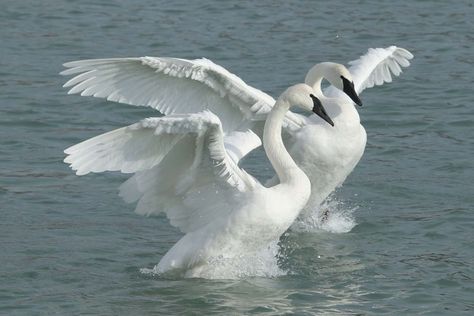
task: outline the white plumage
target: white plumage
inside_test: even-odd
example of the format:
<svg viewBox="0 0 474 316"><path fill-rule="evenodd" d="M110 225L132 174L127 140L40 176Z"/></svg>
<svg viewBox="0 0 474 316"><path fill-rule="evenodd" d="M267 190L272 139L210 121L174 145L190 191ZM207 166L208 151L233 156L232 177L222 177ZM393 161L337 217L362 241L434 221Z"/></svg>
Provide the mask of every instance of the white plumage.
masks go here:
<svg viewBox="0 0 474 316"><path fill-rule="evenodd" d="M206 59L187 60L174 58L148 57L74 61L64 65L69 68L61 73L65 75L76 75L63 86L71 88L69 92L104 98L113 101L135 105L148 106L155 108L165 115L181 113L195 113L206 109L211 111L218 116L222 124L224 146L229 150L228 157L237 163L249 152L261 144L263 121L271 110L275 101L272 97L259 90L247 85L239 78L222 67ZM310 207L317 205L341 183L353 169L362 155L366 144L366 135L352 102L342 91L343 86L338 75L344 74L349 81L353 81L355 92L360 94L364 89L392 81L392 75L397 76L401 73L401 67L407 67L413 55L404 48L392 47L371 49L357 60L351 62L348 70L341 65L336 64L326 67L314 67L308 74L305 82L314 88L318 97L335 123L335 128L331 128L315 115L308 117L290 112L285 115L283 123L284 140L296 162L305 172L312 182L312 194ZM320 87L322 78L328 79L332 85L322 93ZM279 179L275 178L270 184L276 184Z"/></svg>
<svg viewBox="0 0 474 316"><path fill-rule="evenodd" d="M211 261L223 255L229 258L256 252L277 239L292 223L306 203L310 195L310 182L285 150L281 137L281 126L286 113L293 104L311 112L315 105L310 96L313 92L312 88L301 83L286 90L277 101L267 118L263 137L266 152L282 183L267 189L236 164L225 148L222 126L218 117L209 111L185 115L173 115L157 118L149 118L132 125L103 134L66 149L66 161L79 176L91 172L118 171L135 174L121 186L120 193L127 202L137 202L136 213L147 215L164 212L172 224L186 234L168 252L156 267L157 272L184 271L186 276L194 277L210 275Z"/></svg>

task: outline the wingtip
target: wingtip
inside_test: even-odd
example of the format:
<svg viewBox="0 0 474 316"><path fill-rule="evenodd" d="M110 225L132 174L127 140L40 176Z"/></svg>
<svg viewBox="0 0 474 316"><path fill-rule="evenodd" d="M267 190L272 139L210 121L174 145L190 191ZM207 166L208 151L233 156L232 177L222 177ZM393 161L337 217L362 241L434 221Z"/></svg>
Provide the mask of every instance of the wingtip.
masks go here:
<svg viewBox="0 0 474 316"><path fill-rule="evenodd" d="M70 158L72 157L69 155L63 159L63 162L68 165L69 168L73 171L74 171L74 174L78 176L86 175L90 171L85 171L84 173L84 170L82 171L75 166L74 167L73 163Z"/></svg>
<svg viewBox="0 0 474 316"><path fill-rule="evenodd" d="M405 58L410 60L414 58L414 55L409 51L405 49L401 48L400 47L400 52L401 50L404 54L404 56Z"/></svg>
<svg viewBox="0 0 474 316"><path fill-rule="evenodd" d="M392 51L392 53L396 53L400 55L406 59L410 60L410 59L414 58L414 55L409 51L408 50L401 47L399 47L395 45L392 45L384 49Z"/></svg>
<svg viewBox="0 0 474 316"><path fill-rule="evenodd" d="M89 172L77 170L75 173L77 176L82 176L88 174L86 173L90 173Z"/></svg>
<svg viewBox="0 0 474 316"><path fill-rule="evenodd" d="M392 45L390 46L385 49L390 50L394 51L398 49L399 48L395 45Z"/></svg>
<svg viewBox="0 0 474 316"><path fill-rule="evenodd" d="M72 165L73 162L70 155L68 155L63 159L63 163L68 164L69 166L72 170L76 170Z"/></svg>
<svg viewBox="0 0 474 316"><path fill-rule="evenodd" d="M414 56L411 52L404 48L395 46L390 46L395 48L394 52L395 52L399 55L408 60L410 60L414 58Z"/></svg>
<svg viewBox="0 0 474 316"><path fill-rule="evenodd" d="M69 61L62 64L63 67L68 68L72 68L76 66L75 64L81 61L82 60L77 60L73 61Z"/></svg>

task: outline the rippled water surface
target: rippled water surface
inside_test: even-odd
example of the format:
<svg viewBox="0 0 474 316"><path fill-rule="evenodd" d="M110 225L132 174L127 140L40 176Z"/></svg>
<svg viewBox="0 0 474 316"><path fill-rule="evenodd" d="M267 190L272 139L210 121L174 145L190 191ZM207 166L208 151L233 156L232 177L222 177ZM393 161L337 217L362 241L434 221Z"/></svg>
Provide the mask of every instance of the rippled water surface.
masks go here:
<svg viewBox="0 0 474 316"><path fill-rule="evenodd" d="M205 1L117 1L3 0L0 20L0 315L95 314L99 315L194 314L285 314L370 315L393 314L472 315L474 310L473 189L474 125L473 120L474 10L472 1L263 1L230 3ZM273 277L250 277L233 280L167 279L140 272L141 268L152 268L181 235L161 217L147 218L138 215L117 196L117 188L127 177L113 173L76 177L62 161L64 148L85 139L155 114L152 110L75 96L67 96L59 73L65 61L90 58L155 55L193 58L205 56L232 71L251 84L275 96L291 84L302 81L307 70L315 63L329 60L344 63L358 57L370 47L384 47L394 44L408 49L416 55L411 67L391 84L364 91L360 114L369 138L365 155L351 176L327 204L342 218L330 227L303 232L289 231L280 241L278 268L286 272ZM265 177L269 171L263 160L254 159L249 166L258 177Z"/></svg>

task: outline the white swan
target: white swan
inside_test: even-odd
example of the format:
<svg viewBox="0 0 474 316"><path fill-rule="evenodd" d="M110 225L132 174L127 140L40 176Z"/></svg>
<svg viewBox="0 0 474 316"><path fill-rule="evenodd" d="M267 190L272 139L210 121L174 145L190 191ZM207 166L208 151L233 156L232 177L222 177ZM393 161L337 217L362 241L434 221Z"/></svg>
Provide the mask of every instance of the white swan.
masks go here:
<svg viewBox="0 0 474 316"><path fill-rule="evenodd" d="M219 118L208 111L195 114L166 116L159 118L149 118L127 127L118 129L82 142L65 150L68 155L65 160L78 175L96 172L120 170L125 173L136 173L121 188L121 194L127 201L138 201L137 212L147 214L165 212L173 225L181 229L185 234L163 257L156 268L160 273L176 269L186 271L186 276L196 277L204 274L211 260L220 256L234 256L255 251L275 240L289 227L307 202L310 195L310 181L292 159L284 147L281 135L281 128L286 112L294 105L316 113L332 124L320 102L313 95L313 89L305 84L299 84L289 88L279 97L267 118L263 134L265 151L280 180L279 184L266 188L232 161L224 148L222 127Z"/></svg>
<svg viewBox="0 0 474 316"><path fill-rule="evenodd" d="M217 115L221 120L224 133L224 143L230 157L237 163L249 152L260 145L264 119L271 109L275 101L272 97L246 84L239 78L222 67L206 59L188 60L173 58L143 57L88 60L66 63L65 67L71 68L62 72L63 75L76 75L63 86L71 88L69 94L79 93L84 96L92 96L118 102L155 108L165 115L180 113L193 113L208 109ZM311 69L306 77L306 82L316 90L315 94L322 102L336 123L336 128L330 128L314 115L308 117L288 111L283 121L284 141L298 165L305 171L312 183L312 194L310 206L317 205L342 183L358 162L365 148L366 136L358 115L344 91L356 102L360 103L358 96L364 89L392 81L391 74L398 76L401 72L401 67L407 67L413 55L404 48L392 47L371 49L357 60L351 62L348 70L342 65L331 63L325 63L317 65ZM320 86L323 77L333 85L322 93Z"/></svg>

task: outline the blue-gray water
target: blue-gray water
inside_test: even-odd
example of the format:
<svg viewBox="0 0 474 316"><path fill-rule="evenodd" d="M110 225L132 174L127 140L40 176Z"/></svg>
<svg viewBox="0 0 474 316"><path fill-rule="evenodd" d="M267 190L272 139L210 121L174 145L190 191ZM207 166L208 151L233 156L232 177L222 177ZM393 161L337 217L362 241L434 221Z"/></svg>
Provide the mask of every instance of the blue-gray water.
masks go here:
<svg viewBox="0 0 474 316"><path fill-rule="evenodd" d="M231 4L208 1L119 1L1 0L0 23L0 314L11 315L88 315L205 314L252 314L402 315L407 314L449 315L474 313L473 187L474 126L473 122L474 12L473 1L260 1ZM140 273L141 267L151 268L181 235L162 218L144 218L133 213L134 206L123 203L117 195L117 187L127 177L113 173L76 177L62 161L64 148L85 139L155 114L151 110L69 95L61 87L66 80L58 75L64 62L76 59L150 55L192 58L206 56L230 70L251 84L275 96L291 84L302 81L307 70L318 61L348 62L372 47L384 47L394 44L409 49L415 56L411 66L391 84L367 90L362 95L365 106L359 110L369 138L364 158L333 199L344 202L337 211L351 210L356 226L347 234L318 231L304 233L290 232L282 241L281 263L289 274L272 278L257 277L240 280L165 279Z"/></svg>

